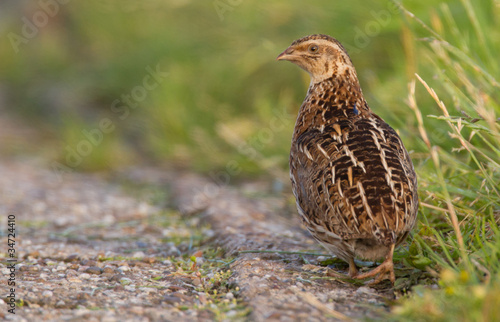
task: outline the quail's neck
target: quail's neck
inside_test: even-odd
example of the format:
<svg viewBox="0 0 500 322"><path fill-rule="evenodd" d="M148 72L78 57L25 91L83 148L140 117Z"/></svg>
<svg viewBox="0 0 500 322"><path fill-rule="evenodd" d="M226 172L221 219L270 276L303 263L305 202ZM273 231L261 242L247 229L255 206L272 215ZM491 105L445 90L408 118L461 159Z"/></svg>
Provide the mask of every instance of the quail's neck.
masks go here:
<svg viewBox="0 0 500 322"><path fill-rule="evenodd" d="M297 119L294 136L297 136L309 129L315 128L321 131L326 127L335 123L341 122L342 120L350 122L357 118L370 116L371 112L362 94L357 78L350 81L349 79L332 77L318 83L310 85L307 95L300 109Z"/></svg>
<svg viewBox="0 0 500 322"><path fill-rule="evenodd" d="M307 96L304 103L308 102L311 113L318 113L313 109L327 110L326 114L334 115L337 117L349 117L359 115L368 112L369 108L364 98L357 78L348 78L344 77L340 78L335 76L325 79L324 81L310 85Z"/></svg>

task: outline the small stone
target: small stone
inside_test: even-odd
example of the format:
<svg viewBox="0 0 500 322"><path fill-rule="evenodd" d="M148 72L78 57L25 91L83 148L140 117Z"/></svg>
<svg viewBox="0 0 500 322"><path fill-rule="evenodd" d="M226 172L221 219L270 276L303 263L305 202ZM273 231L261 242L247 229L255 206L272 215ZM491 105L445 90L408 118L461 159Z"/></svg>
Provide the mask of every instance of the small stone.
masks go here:
<svg viewBox="0 0 500 322"><path fill-rule="evenodd" d="M198 292L198 298L202 305L206 305L208 301L207 302L206 294L202 292Z"/></svg>
<svg viewBox="0 0 500 322"><path fill-rule="evenodd" d="M35 287L32 291L27 293L25 297L26 300L30 302L36 302L38 300L38 296L33 292L37 292L36 291Z"/></svg>
<svg viewBox="0 0 500 322"><path fill-rule="evenodd" d="M44 297L51 297L53 296L53 292L48 290L47 290L43 292L42 295Z"/></svg>
<svg viewBox="0 0 500 322"><path fill-rule="evenodd" d="M60 300L56 303L56 307L60 307L59 308L64 306L65 304L66 303L62 300Z"/></svg>
<svg viewBox="0 0 500 322"><path fill-rule="evenodd" d="M120 283L120 284L124 285L128 285L132 283L132 280L130 278L122 277L122 279L121 277L119 281Z"/></svg>
<svg viewBox="0 0 500 322"><path fill-rule="evenodd" d="M125 285L124 288L125 290L130 292L134 292L136 291L136 287L133 285Z"/></svg>
<svg viewBox="0 0 500 322"><path fill-rule="evenodd" d="M153 257L145 257L141 260L145 263L152 264L156 262L156 259Z"/></svg>
<svg viewBox="0 0 500 322"><path fill-rule="evenodd" d="M72 269L68 270L67 271L65 277L67 278L74 277L78 276L78 273L74 270L70 270Z"/></svg>
<svg viewBox="0 0 500 322"><path fill-rule="evenodd" d="M141 258L141 259L145 257L146 256L144 252L140 251L135 253L131 256L134 258Z"/></svg>
<svg viewBox="0 0 500 322"><path fill-rule="evenodd" d="M112 266L106 265L103 270L103 273L110 274L115 272L115 270Z"/></svg>
<svg viewBox="0 0 500 322"><path fill-rule="evenodd" d="M144 308L139 306L134 306L129 309L129 312L133 313L137 315L143 315L144 313Z"/></svg>
<svg viewBox="0 0 500 322"><path fill-rule="evenodd" d="M118 267L118 270L122 272L126 272L130 271L130 267L126 266L122 266Z"/></svg>
<svg viewBox="0 0 500 322"><path fill-rule="evenodd" d="M163 297L162 301L163 301L169 304L174 304L182 302L180 301L182 300L178 297L169 295L167 295Z"/></svg>
<svg viewBox="0 0 500 322"><path fill-rule="evenodd" d="M81 292L76 295L76 299L80 301L83 300L89 300L91 298L90 294L89 294L85 292Z"/></svg>
<svg viewBox="0 0 500 322"><path fill-rule="evenodd" d="M86 280L90 279L91 275L90 277L90 274L87 273L83 273L79 275L80 279Z"/></svg>
<svg viewBox="0 0 500 322"><path fill-rule="evenodd" d="M38 250L36 250L31 252L27 255L30 257L37 258L41 255L40 254Z"/></svg>
<svg viewBox="0 0 500 322"><path fill-rule="evenodd" d="M82 283L82 280L79 279L75 277L71 277L67 278L67 281L71 283Z"/></svg>
<svg viewBox="0 0 500 322"><path fill-rule="evenodd" d="M97 266L97 262L94 260L89 260L85 259L80 262L80 265L85 266Z"/></svg>
<svg viewBox="0 0 500 322"><path fill-rule="evenodd" d="M68 263L72 262L76 262L80 260L80 256L79 258L78 254L72 254L70 255L64 259L64 262L68 262Z"/></svg>
<svg viewBox="0 0 500 322"><path fill-rule="evenodd" d="M192 284L195 286L200 286L202 283L200 278L195 278L192 280Z"/></svg>
<svg viewBox="0 0 500 322"><path fill-rule="evenodd" d="M145 242L141 241L137 241L136 244L137 247L140 248L147 248L148 246L149 245Z"/></svg>
<svg viewBox="0 0 500 322"><path fill-rule="evenodd" d="M118 282L123 278L125 278L125 275L121 274L116 274L114 275L110 278L109 279L110 282Z"/></svg>
<svg viewBox="0 0 500 322"><path fill-rule="evenodd" d="M372 295L376 293L374 289L367 287L364 286L359 288L358 289L356 292L357 294L362 295Z"/></svg>
<svg viewBox="0 0 500 322"><path fill-rule="evenodd" d="M78 270L80 267L80 265L75 263L71 264L67 267L70 269L74 270Z"/></svg>
<svg viewBox="0 0 500 322"><path fill-rule="evenodd" d="M231 310L227 312L226 315L228 318L234 317L236 316L238 312L235 310Z"/></svg>
<svg viewBox="0 0 500 322"><path fill-rule="evenodd" d="M231 300L235 299L234 298L234 294L231 292L229 292L225 295L226 299Z"/></svg>
<svg viewBox="0 0 500 322"><path fill-rule="evenodd" d="M156 288L146 287L142 287L138 289L141 291L149 294L153 293L157 293L157 289Z"/></svg>
<svg viewBox="0 0 500 322"><path fill-rule="evenodd" d="M24 271L33 272L41 270L39 269L41 268L37 265L22 265L24 266L20 266L19 271Z"/></svg>
<svg viewBox="0 0 500 322"><path fill-rule="evenodd" d="M119 284L115 286L113 290L116 292L119 292L124 291L124 287L121 285Z"/></svg>
<svg viewBox="0 0 500 322"><path fill-rule="evenodd" d="M100 268L95 266L92 266L88 268L85 271L85 273L93 274L97 274L98 275L102 274L103 270L103 269Z"/></svg>

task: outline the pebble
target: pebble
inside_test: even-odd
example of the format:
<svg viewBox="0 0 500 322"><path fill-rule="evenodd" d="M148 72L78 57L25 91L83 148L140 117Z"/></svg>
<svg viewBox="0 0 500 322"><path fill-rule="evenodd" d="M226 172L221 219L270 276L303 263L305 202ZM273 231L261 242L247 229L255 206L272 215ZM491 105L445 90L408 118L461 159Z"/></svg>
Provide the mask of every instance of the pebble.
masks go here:
<svg viewBox="0 0 500 322"><path fill-rule="evenodd" d="M112 289L116 292L120 292L124 291L124 287L122 285L119 284L117 285Z"/></svg>
<svg viewBox="0 0 500 322"><path fill-rule="evenodd" d="M74 270L78 270L80 267L80 265L75 263L71 264L70 264L68 268Z"/></svg>
<svg viewBox="0 0 500 322"><path fill-rule="evenodd" d="M82 283L82 280L79 279L75 277L74 277L67 278L67 281L73 283Z"/></svg>
<svg viewBox="0 0 500 322"><path fill-rule="evenodd" d="M372 295L376 293L374 289L368 287L364 287L364 286L357 289L356 293L360 295Z"/></svg>
<svg viewBox="0 0 500 322"><path fill-rule="evenodd" d="M137 247L140 248L144 248L148 247L148 243L141 241L137 241L136 244Z"/></svg>
<svg viewBox="0 0 500 322"><path fill-rule="evenodd" d="M163 301L169 304L175 304L181 302L181 299L175 296L167 295L163 297L162 301Z"/></svg>
<svg viewBox="0 0 500 322"><path fill-rule="evenodd" d="M198 298L202 305L205 305L207 302L206 294L202 292L198 292Z"/></svg>
<svg viewBox="0 0 500 322"><path fill-rule="evenodd" d="M84 292L81 292L77 294L76 297L77 300L87 300L91 298L91 297L88 293Z"/></svg>
<svg viewBox="0 0 500 322"><path fill-rule="evenodd" d="M74 270L70 270L72 269L68 270L67 271L65 277L67 278L74 277L78 276L78 273Z"/></svg>
<svg viewBox="0 0 500 322"><path fill-rule="evenodd" d="M202 283L200 278L195 278L192 280L192 284L195 286L200 286Z"/></svg>
<svg viewBox="0 0 500 322"><path fill-rule="evenodd" d="M144 313L144 308L139 306L134 306L129 309L129 312L139 315L143 315Z"/></svg>
<svg viewBox="0 0 500 322"><path fill-rule="evenodd" d="M227 312L226 315L228 318L234 317L236 316L238 312L234 310L231 310Z"/></svg>
<svg viewBox="0 0 500 322"><path fill-rule="evenodd" d="M121 274L116 274L109 278L110 283L111 282L118 282L123 278L125 278L125 275Z"/></svg>
<svg viewBox="0 0 500 322"><path fill-rule="evenodd" d="M93 260L89 260L85 259L80 261L80 265L85 266L97 266L97 262Z"/></svg>
<svg viewBox="0 0 500 322"><path fill-rule="evenodd" d="M133 285L125 285L124 288L127 291L131 292L135 292L136 290L135 286Z"/></svg>
<svg viewBox="0 0 500 322"><path fill-rule="evenodd" d="M47 290L43 292L42 295L44 297L51 297L53 296L53 292L48 290Z"/></svg>
<svg viewBox="0 0 500 322"><path fill-rule="evenodd" d="M129 278L124 277L120 278L119 282L123 285L128 285L132 283L132 280Z"/></svg>
<svg viewBox="0 0 500 322"><path fill-rule="evenodd" d="M153 257L145 257L141 260L145 263L152 264L156 262L156 259Z"/></svg>
<svg viewBox="0 0 500 322"><path fill-rule="evenodd" d="M103 270L103 269L100 268L95 266L92 266L88 268L85 271L85 273L93 274L97 274L98 275L102 274Z"/></svg>
<svg viewBox="0 0 500 322"><path fill-rule="evenodd" d="M40 252L36 250L31 252L27 255L30 257L36 258L40 257Z"/></svg>
<svg viewBox="0 0 500 322"><path fill-rule="evenodd" d="M19 271L26 271L33 272L41 270L39 269L41 268L37 265L22 265L24 266L20 266Z"/></svg>
<svg viewBox="0 0 500 322"><path fill-rule="evenodd" d="M149 293L147 294L153 293L157 293L157 289L156 288L148 287L142 287L140 288L139 289L139 290L145 293Z"/></svg>
<svg viewBox="0 0 500 322"><path fill-rule="evenodd" d="M25 298L30 302L36 302L38 300L38 296L33 292L36 292L34 288L32 291L27 293Z"/></svg>
<svg viewBox="0 0 500 322"><path fill-rule="evenodd" d="M146 256L144 252L140 251L135 253L131 256L134 258L142 259L143 258Z"/></svg>
<svg viewBox="0 0 500 322"><path fill-rule="evenodd" d="M76 262L80 260L80 256L79 258L78 254L72 254L70 255L64 259L64 262Z"/></svg>
<svg viewBox="0 0 500 322"><path fill-rule="evenodd" d="M130 267L126 266L122 266L118 267L118 270L122 272L126 272L130 271Z"/></svg>
<svg viewBox="0 0 500 322"><path fill-rule="evenodd" d="M229 292L225 295L226 299L230 300L234 299L234 294L231 292Z"/></svg>
<svg viewBox="0 0 500 322"><path fill-rule="evenodd" d="M90 277L90 274L86 273L83 273L79 275L80 279L82 279L86 280L90 279L91 275Z"/></svg>

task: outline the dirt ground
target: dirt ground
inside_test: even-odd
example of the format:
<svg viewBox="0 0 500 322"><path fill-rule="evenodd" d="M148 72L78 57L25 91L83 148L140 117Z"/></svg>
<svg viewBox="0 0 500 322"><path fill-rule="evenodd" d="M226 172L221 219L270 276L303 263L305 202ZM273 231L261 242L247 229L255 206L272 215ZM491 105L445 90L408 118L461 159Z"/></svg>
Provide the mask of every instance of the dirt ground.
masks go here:
<svg viewBox="0 0 500 322"><path fill-rule="evenodd" d="M289 193L278 192L272 182L260 181L221 186L201 176L167 169L140 167L118 171L110 175L68 173L61 178L52 171L44 158L16 157L0 158L0 204L2 245L0 249L0 319L12 321L203 321L222 320L281 321L315 321L381 319L388 310L387 303L394 299L394 292L387 283L373 289L345 278L346 266L332 260L329 268L324 265L329 258L309 253L325 253L301 227ZM15 280L15 314L9 313L11 288L8 284L12 271L9 261L7 217L15 216ZM0 132L0 150L24 144L17 138L27 133L6 135Z"/></svg>

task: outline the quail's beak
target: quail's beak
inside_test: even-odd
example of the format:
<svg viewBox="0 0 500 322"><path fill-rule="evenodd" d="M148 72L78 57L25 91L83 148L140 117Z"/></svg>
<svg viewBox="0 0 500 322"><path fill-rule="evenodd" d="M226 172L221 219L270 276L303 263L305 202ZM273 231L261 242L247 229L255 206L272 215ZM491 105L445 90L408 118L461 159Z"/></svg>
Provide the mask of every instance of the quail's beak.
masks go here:
<svg viewBox="0 0 500 322"><path fill-rule="evenodd" d="M277 56L276 60L278 61L283 60L289 60L289 61L293 60L299 56L295 55L294 56L295 48L289 47L287 49Z"/></svg>

